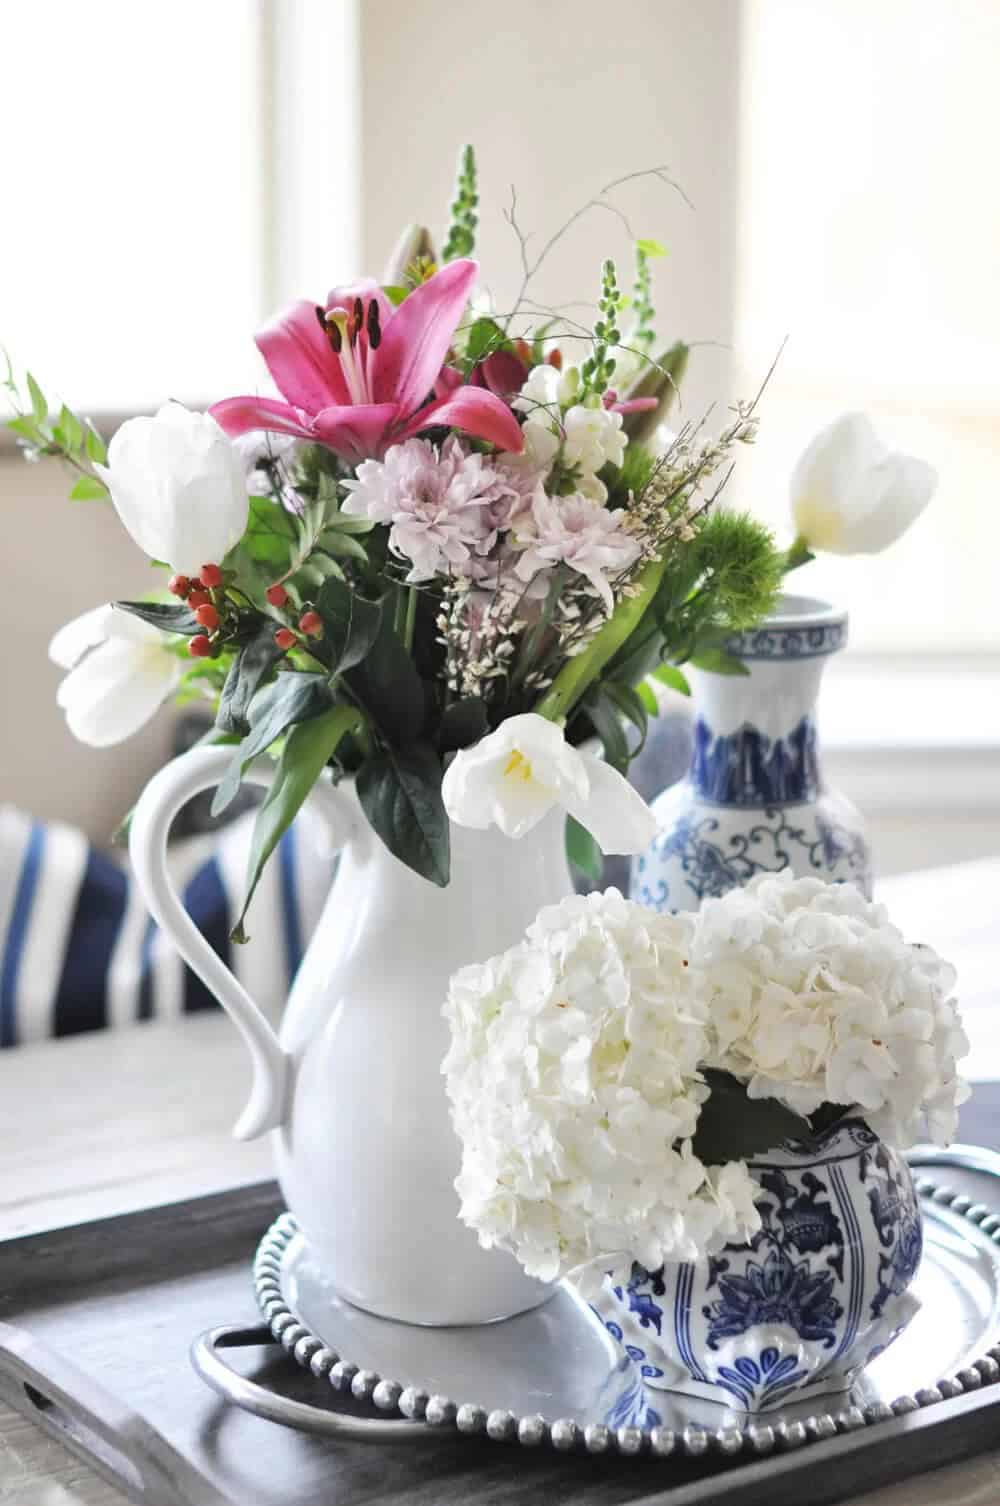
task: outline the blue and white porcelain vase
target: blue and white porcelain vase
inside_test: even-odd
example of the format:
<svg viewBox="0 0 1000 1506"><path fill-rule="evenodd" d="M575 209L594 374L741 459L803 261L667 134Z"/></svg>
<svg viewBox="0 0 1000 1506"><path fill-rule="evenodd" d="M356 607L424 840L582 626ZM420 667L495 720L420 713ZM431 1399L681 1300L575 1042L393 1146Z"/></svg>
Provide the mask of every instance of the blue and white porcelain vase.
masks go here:
<svg viewBox="0 0 1000 1506"><path fill-rule="evenodd" d="M731 1245L699 1264L670 1264L653 1273L635 1265L627 1286L606 1287L597 1309L607 1328L638 1365L647 1386L717 1401L736 1411L763 1412L802 1391L812 1395L840 1391L903 1330L920 1306L910 1288L923 1248L919 1203L906 1162L859 1119L850 1117L807 1145L790 1143L748 1164L762 1191L757 1203L763 1226L750 1245Z"/></svg>
<svg viewBox="0 0 1000 1506"><path fill-rule="evenodd" d="M774 613L761 626L728 640L727 650L745 662L750 674L733 676L686 668L695 704L694 747L688 776L652 801L660 830L647 852L632 862L630 896L653 909L675 912L696 909L704 898L722 894L761 873L789 868L796 874L851 881L871 896L871 859L861 816L845 797L829 789L823 779L817 739L816 705L824 663L847 642L847 615L820 601L785 594Z"/></svg>

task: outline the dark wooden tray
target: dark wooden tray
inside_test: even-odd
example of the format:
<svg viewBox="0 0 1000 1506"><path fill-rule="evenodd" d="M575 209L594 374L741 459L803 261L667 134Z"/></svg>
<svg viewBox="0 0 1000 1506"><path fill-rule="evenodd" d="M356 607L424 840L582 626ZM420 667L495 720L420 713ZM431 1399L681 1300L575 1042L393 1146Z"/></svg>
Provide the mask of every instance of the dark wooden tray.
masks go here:
<svg viewBox="0 0 1000 1506"><path fill-rule="evenodd" d="M265 1184L0 1244L0 1396L54 1434L144 1506L376 1506L458 1506L544 1500L547 1506L612 1506L619 1502L688 1506L717 1501L725 1506L819 1506L980 1451L1000 1437L1000 1385L800 1449L746 1462L719 1457L662 1460L553 1455L427 1431L418 1445L333 1442L280 1428L220 1402L195 1375L187 1356L192 1337L215 1324L257 1324L249 1271L255 1243L281 1207L275 1184ZM371 1416L301 1370L281 1349L264 1346L241 1352L239 1363L257 1380L298 1398ZM997 1180L975 1173L934 1173L986 1202L997 1200Z"/></svg>

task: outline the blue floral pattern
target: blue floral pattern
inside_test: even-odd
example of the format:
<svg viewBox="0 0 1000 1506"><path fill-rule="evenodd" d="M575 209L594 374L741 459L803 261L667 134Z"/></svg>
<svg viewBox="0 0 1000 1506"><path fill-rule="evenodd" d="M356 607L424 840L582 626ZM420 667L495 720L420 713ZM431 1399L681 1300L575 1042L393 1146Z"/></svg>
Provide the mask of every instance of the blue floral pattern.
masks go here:
<svg viewBox="0 0 1000 1506"><path fill-rule="evenodd" d="M847 639L847 620L845 615L840 620L809 626L759 627L731 637L726 642L726 651L740 659L786 660L798 660L829 655L845 646Z"/></svg>
<svg viewBox="0 0 1000 1506"><path fill-rule="evenodd" d="M655 838L649 851L635 861L630 894L640 903L659 911L689 908L705 898L719 896L746 883L757 874L791 868L798 874L809 872L853 882L868 896L872 888L870 849L861 831L852 831L829 818L822 803L814 809L812 823L789 819L781 808L765 808L752 823L724 838L720 819L692 803L666 831Z"/></svg>
<svg viewBox="0 0 1000 1506"><path fill-rule="evenodd" d="M814 1141L787 1144L750 1168L762 1191L758 1201L762 1227L748 1245L731 1244L701 1265L668 1265L653 1273L636 1264L626 1284L607 1288L598 1314L652 1387L695 1391L754 1411L774 1405L794 1389L811 1384L836 1389L899 1333L914 1309L905 1294L919 1263L921 1244L919 1206L906 1163L882 1143L861 1120L843 1120Z"/></svg>

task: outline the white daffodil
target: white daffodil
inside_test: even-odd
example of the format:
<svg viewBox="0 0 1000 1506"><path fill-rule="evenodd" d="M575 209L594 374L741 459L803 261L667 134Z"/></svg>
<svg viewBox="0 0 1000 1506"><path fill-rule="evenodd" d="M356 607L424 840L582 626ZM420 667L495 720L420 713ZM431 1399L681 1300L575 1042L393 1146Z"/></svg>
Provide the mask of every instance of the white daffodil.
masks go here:
<svg viewBox="0 0 1000 1506"><path fill-rule="evenodd" d="M77 739L93 747L106 747L128 739L146 723L175 688L183 671L181 661L165 646L167 641L157 628L124 611L105 605L84 613L61 628L50 642L49 655L55 664L70 671L58 687L57 702L64 711L69 729Z"/></svg>
<svg viewBox="0 0 1000 1506"><path fill-rule="evenodd" d="M246 531L249 502L243 462L226 435L212 416L192 412L172 401L161 408L155 417L138 417L123 424L110 442L107 467L96 466L110 491L113 503L127 531L148 557L168 564L176 571L195 576L205 563L219 563Z"/></svg>
<svg viewBox="0 0 1000 1506"><path fill-rule="evenodd" d="M866 414L849 412L816 435L795 466L791 480L791 511L799 540L812 551L842 554L878 553L893 543L917 518L929 502L937 485L937 474L931 466L918 458L888 451Z"/></svg>
<svg viewBox="0 0 1000 1506"><path fill-rule="evenodd" d="M622 775L598 758L570 746L559 727L536 713L513 716L473 747L458 752L444 775L442 791L447 813L457 824L481 830L495 824L505 835L517 839L531 830L555 806L561 806L592 834L605 855L643 852L656 833L656 821L648 806Z"/></svg>

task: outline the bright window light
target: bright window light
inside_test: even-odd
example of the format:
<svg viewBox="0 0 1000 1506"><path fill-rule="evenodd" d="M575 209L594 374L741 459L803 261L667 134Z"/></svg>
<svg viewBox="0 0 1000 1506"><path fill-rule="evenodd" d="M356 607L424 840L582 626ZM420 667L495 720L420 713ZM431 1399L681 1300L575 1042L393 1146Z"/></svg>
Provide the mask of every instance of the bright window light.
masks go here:
<svg viewBox="0 0 1000 1506"><path fill-rule="evenodd" d="M143 0L103 0L95 6L60 0L56 4L11 6L3 14L4 112L8 133L16 120L19 136L6 139L8 211L0 254L0 339L17 366L29 365L44 385L85 411L143 408L172 396L194 402L225 393L255 369L249 334L262 311L257 9L247 0Z"/></svg>
<svg viewBox="0 0 1000 1506"><path fill-rule="evenodd" d="M737 351L741 392L760 378L787 333L789 341L765 402L759 445L741 460L733 497L785 528L789 469L813 433L845 409L867 409L890 443L928 459L940 472L939 493L916 527L887 556L816 563L798 577L802 589L832 595L850 605L854 648L872 652L1000 652L996 559L1000 548L1000 379L1000 304L996 264L1000 233L1000 200L995 191L995 144L1000 136L1000 101L995 74L1000 47L1000 6L981 0L834 0L746 0L744 46L741 245L737 249L738 288Z"/></svg>

